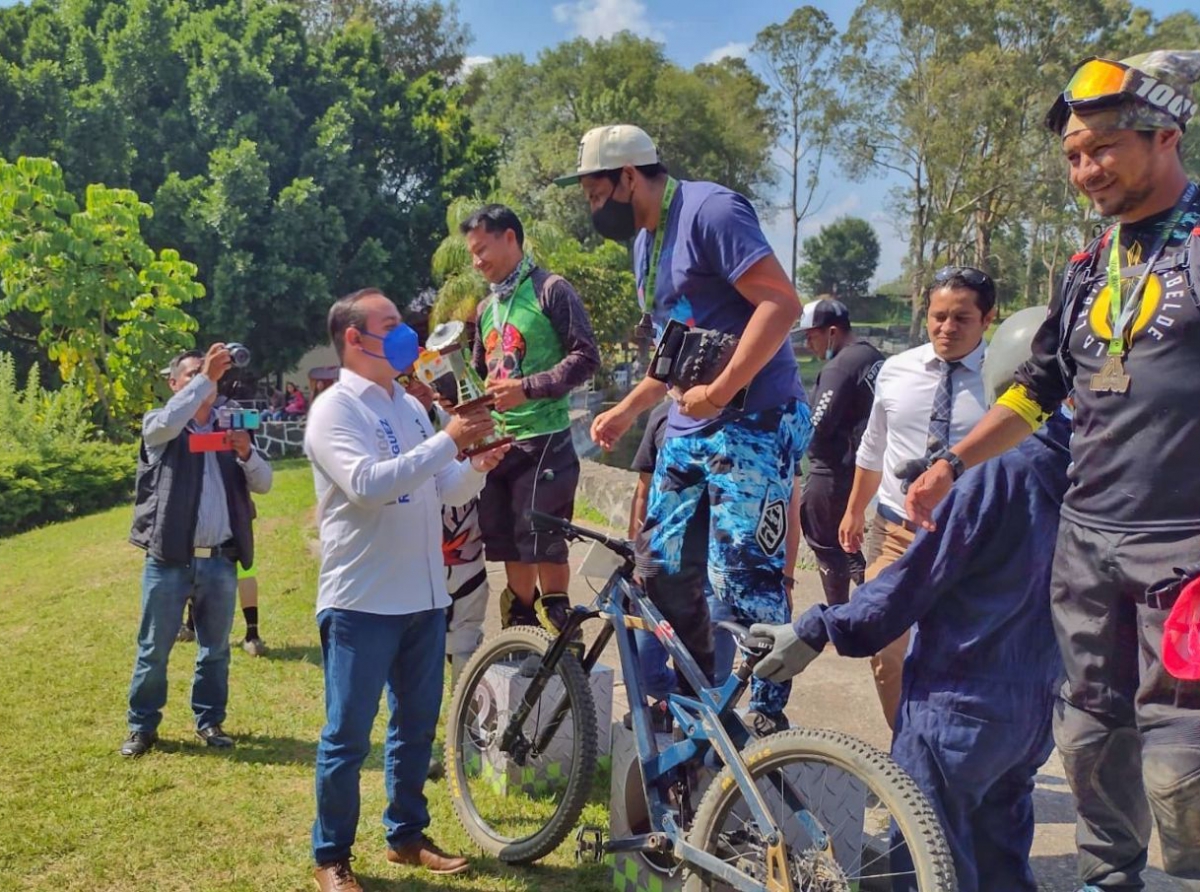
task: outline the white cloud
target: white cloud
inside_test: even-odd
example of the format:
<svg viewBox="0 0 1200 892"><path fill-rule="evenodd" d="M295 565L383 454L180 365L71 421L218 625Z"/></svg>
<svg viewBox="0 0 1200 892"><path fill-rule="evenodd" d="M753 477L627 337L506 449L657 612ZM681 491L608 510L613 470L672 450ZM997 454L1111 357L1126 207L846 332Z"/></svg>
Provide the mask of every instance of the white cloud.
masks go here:
<svg viewBox="0 0 1200 892"><path fill-rule="evenodd" d="M713 50L705 57L703 61L711 64L716 63L725 58L746 58L750 50L750 44L745 42L730 42Z"/></svg>
<svg viewBox="0 0 1200 892"><path fill-rule="evenodd" d="M592 40L609 37L626 29L638 35L656 40L665 39L662 31L648 18L646 4L637 0L578 0L574 2L557 4L552 8L556 22L569 26L571 33Z"/></svg>
<svg viewBox="0 0 1200 892"><path fill-rule="evenodd" d="M480 55L476 56L468 56L464 58L462 65L458 73L460 79L465 78L475 69L483 65L485 65L493 61L493 57Z"/></svg>

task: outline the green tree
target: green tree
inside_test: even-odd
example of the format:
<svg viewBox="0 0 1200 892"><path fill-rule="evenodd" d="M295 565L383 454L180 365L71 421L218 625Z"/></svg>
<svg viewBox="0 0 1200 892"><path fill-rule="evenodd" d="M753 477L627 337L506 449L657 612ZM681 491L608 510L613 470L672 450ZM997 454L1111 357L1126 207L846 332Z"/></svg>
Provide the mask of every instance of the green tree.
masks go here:
<svg viewBox="0 0 1200 892"><path fill-rule="evenodd" d="M845 216L822 228L817 235L805 240L803 246L804 262L798 270L798 279L805 290L812 295L830 293L841 296L857 297L869 294L869 283L877 268L880 254L880 247L876 234L868 222L859 218Z"/></svg>
<svg viewBox="0 0 1200 892"><path fill-rule="evenodd" d="M921 339L924 287L932 270L943 263L966 263L984 268L1007 282L1028 281L1026 298L1036 293L1035 263L1013 255L1013 249L1035 251L1058 271L1066 242L1078 243L1078 231L1088 218L1062 184L1061 150L1041 125L1044 113L1080 58L1094 52L1112 56L1122 26L1139 27L1129 4L1104 0L956 0L930 5L911 0L862 0L848 25L842 68L849 94L859 98L848 106L840 144L849 174L888 173L903 180L891 197L895 212L908 222L909 252L905 262L911 285L910 338Z"/></svg>
<svg viewBox="0 0 1200 892"><path fill-rule="evenodd" d="M132 191L89 185L82 210L65 186L61 169L48 159L21 158L15 164L0 160L0 317L22 311L38 321L37 342L57 365L64 383L76 384L99 407L105 428L113 435L128 431L130 423L153 403L160 370L178 351L192 346L196 322L182 307L203 294L203 286L195 281L196 267L168 248L156 252L145 243L140 222L152 212Z"/></svg>
<svg viewBox="0 0 1200 892"><path fill-rule="evenodd" d="M779 136L777 145L787 161L782 165L788 194L784 208L788 213L792 232L790 267L794 276L797 268L800 225L809 214L820 180L820 173L837 114L838 98L833 82L838 61L837 32L827 14L811 6L804 6L795 10L783 24L772 24L758 33L752 51L762 64L771 87L770 102Z"/></svg>
<svg viewBox="0 0 1200 892"><path fill-rule="evenodd" d="M579 38L542 51L534 63L519 56L501 56L482 68L468 88L476 97L471 114L478 129L495 140L500 149L499 187L527 209L531 219L552 222L583 243L598 242L578 190L554 188L552 179L575 167L581 135L594 126L619 122L636 124L650 133L672 173L683 178L716 180L751 197L762 197L774 180L769 158L774 138L774 123L765 105L766 87L740 60L728 60L686 71L668 60L661 45L626 32L594 42Z"/></svg>
<svg viewBox="0 0 1200 892"><path fill-rule="evenodd" d="M132 188L156 209L144 230L152 247L174 246L197 264L209 297L194 310L207 339L236 339L250 346L260 371L290 368L313 345L325 339L323 319L332 296L369 284L381 287L403 305L431 284L427 262L438 242L447 203L453 195L490 191L495 165L493 142L475 135L459 88L435 71L412 77L404 66L390 66L384 24L361 15L313 40L295 4L261 0L126 0L65 0L0 11L0 154L14 157L31 147L60 161L68 188L79 196L91 181ZM410 4L403 9L422 14L433 6Z"/></svg>
<svg viewBox="0 0 1200 892"><path fill-rule="evenodd" d="M354 22L368 22L378 30L382 42L384 63L391 69L413 79L432 72L448 78L454 77L460 72L471 37L470 29L458 20L457 4L411 0L297 0L309 32L318 40L324 40Z"/></svg>

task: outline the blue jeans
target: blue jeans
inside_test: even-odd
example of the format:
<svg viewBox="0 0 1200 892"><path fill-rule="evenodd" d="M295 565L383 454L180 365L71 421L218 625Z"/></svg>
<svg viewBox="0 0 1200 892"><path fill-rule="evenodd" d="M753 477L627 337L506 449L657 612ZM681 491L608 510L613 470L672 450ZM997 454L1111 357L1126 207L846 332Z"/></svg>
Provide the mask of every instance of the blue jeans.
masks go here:
<svg viewBox="0 0 1200 892"><path fill-rule="evenodd" d="M131 731L154 733L162 719L162 710L167 700L167 673L168 659L182 623L185 605L189 598L193 599L196 638L198 646L191 697L191 703L198 730L220 724L226 719L230 654L229 637L232 630L236 600L236 563L226 558L196 558L189 564L166 563L148 555L145 560L142 585L142 610L138 638L138 650L129 693L128 725Z"/></svg>
<svg viewBox="0 0 1200 892"><path fill-rule="evenodd" d="M647 695L656 700L661 700L677 690L675 671L668 666L668 655L653 633L640 630L635 630L641 676ZM714 637L714 680L716 685L723 684L732 671L736 647L732 634L716 628L716 622L733 619L733 611L723 602L709 595L708 602Z"/></svg>
<svg viewBox="0 0 1200 892"><path fill-rule="evenodd" d="M350 857L360 814L360 769L370 750L370 734L385 687L388 695L389 718L384 757L384 780L389 802L382 816L388 845L395 850L419 838L430 822L423 789L428 771L442 697L446 622L443 608L402 615L382 615L330 608L317 615L323 654L326 716L316 758L316 814L312 835L314 861L319 864Z"/></svg>

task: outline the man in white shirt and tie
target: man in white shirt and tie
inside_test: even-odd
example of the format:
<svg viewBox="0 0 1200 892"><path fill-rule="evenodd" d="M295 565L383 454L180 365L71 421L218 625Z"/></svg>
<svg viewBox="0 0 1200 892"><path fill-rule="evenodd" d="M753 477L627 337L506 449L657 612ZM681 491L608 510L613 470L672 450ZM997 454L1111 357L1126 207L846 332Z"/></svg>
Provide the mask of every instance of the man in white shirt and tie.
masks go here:
<svg viewBox="0 0 1200 892"><path fill-rule="evenodd" d="M927 330L931 341L887 359L878 375L870 418L857 453L853 487L839 530L840 545L851 554L862 548L866 508L878 493L876 522L881 528L879 553L866 569L865 578L870 581L904 553L913 540L916 528L905 514L904 465L941 454L967 434L987 409L981 372L986 346L983 335L995 317L995 285L988 275L971 267L945 267L935 275L928 299ZM889 726L893 726L900 699L903 664L908 642L907 633L871 659L877 690Z"/></svg>
<svg viewBox="0 0 1200 892"><path fill-rule="evenodd" d="M369 735L384 689L388 696L389 718L384 760L388 805L383 815L389 863L422 866L436 874L456 874L468 868L467 859L446 855L425 834L430 820L423 793L442 696L448 596L442 557L442 504L463 504L479 494L487 471L500 462L505 446L459 462L460 452L493 432L493 422L486 409L453 418L437 434L420 404L393 380L417 358L417 339L392 302L377 289L364 289L337 300L329 314L330 337L342 363L338 382L313 405L306 428L305 449L314 469L321 547L317 607L326 689L326 723L319 742L316 767L317 815L312 834L316 881L322 892L362 892L349 863L359 817L359 774L370 747Z"/></svg>

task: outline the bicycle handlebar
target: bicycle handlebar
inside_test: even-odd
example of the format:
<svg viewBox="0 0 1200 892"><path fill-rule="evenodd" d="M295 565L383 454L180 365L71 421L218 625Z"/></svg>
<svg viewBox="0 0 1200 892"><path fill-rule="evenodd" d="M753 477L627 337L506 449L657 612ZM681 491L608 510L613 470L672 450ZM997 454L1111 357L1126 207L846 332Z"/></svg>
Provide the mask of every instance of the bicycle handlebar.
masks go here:
<svg viewBox="0 0 1200 892"><path fill-rule="evenodd" d="M535 510L529 510L525 515L533 529L545 532L562 532L567 538L591 540L597 542L627 560L632 561L634 557L633 543L627 539L612 537L597 531L578 526L562 518Z"/></svg>

